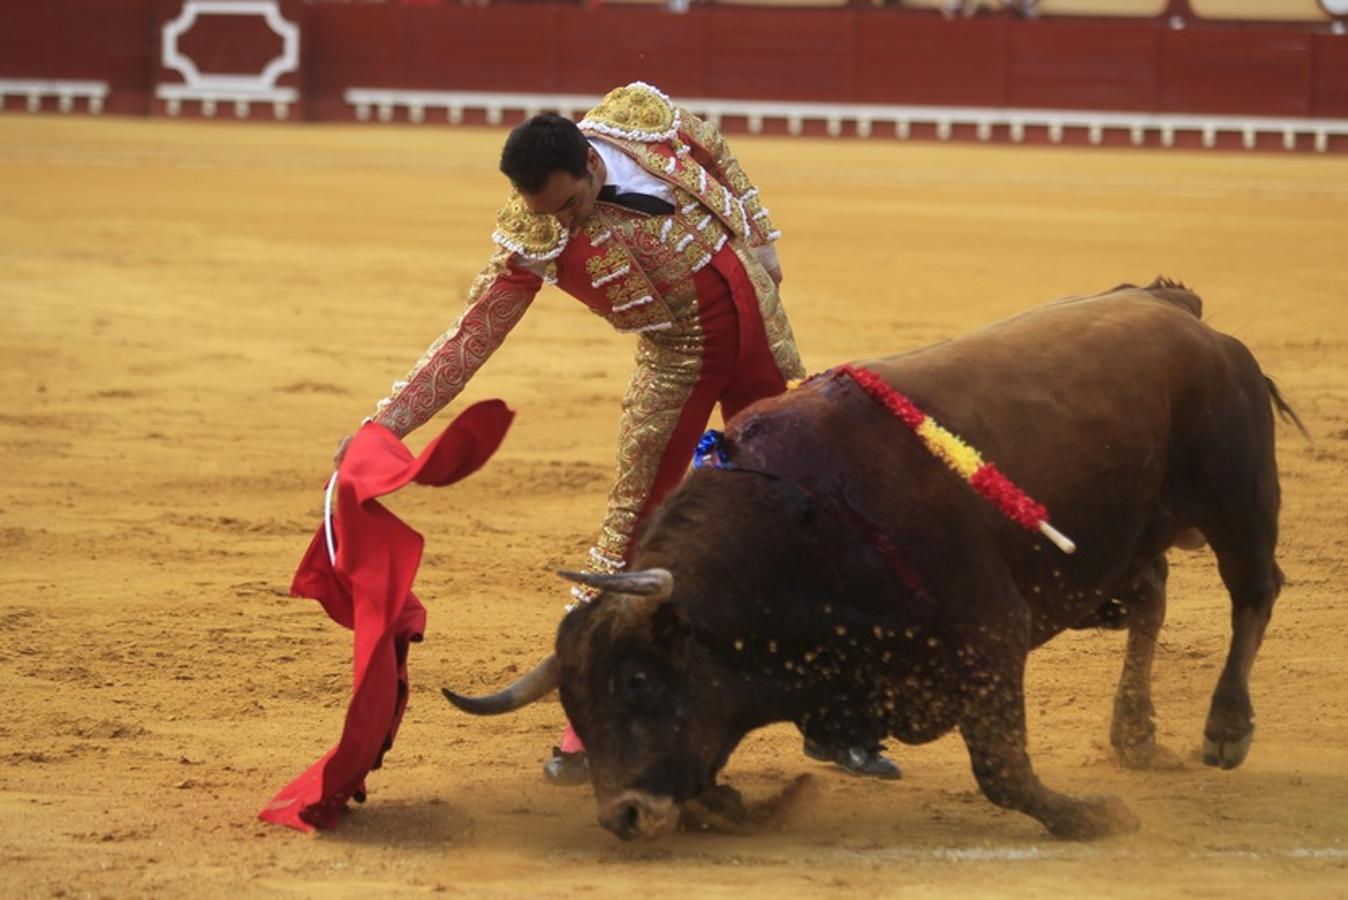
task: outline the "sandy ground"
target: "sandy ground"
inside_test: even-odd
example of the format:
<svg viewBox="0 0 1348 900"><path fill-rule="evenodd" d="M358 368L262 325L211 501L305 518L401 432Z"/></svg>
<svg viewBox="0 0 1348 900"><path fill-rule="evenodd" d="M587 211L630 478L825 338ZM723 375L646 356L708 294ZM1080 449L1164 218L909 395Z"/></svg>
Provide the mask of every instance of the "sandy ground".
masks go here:
<svg viewBox="0 0 1348 900"><path fill-rule="evenodd" d="M371 797L333 833L310 837L255 821L257 808L337 739L349 684L349 637L310 601L285 596L291 573L317 521L332 449L459 310L505 188L494 168L500 130L186 123L0 115L0 517L0 893L11 896L343 895L445 893L493 896L1063 895L1348 896L1348 616L1343 603L1348 516L1348 159L1285 155L1092 151L740 138L734 143L784 231L785 295L809 369L934 341L1054 297L1170 274L1203 294L1209 322L1245 340L1304 418L1316 439L1279 429L1284 505L1281 562L1290 577L1252 681L1258 740L1242 769L1211 771L1193 756L1228 636L1228 603L1208 554L1174 554L1170 614L1156 666L1159 730L1182 764L1168 772L1125 772L1108 758L1105 728L1123 641L1118 633L1069 633L1030 660L1031 749L1044 780L1067 791L1118 793L1142 818L1138 834L1085 845L1053 841L1030 818L997 810L979 796L957 737L897 751L906 779L890 785L863 782L802 758L795 730L782 725L750 736L726 772L749 797L766 797L807 771L813 783L781 826L748 836L681 834L657 844L625 847L596 825L590 790L547 787L538 767L560 731L560 706L546 701L508 718L470 720L438 698L442 683L477 692L501 685L547 652L566 592L551 570L578 561L600 519L631 345L562 294L547 292L459 403L501 395L520 412L502 451L481 474L447 491L409 490L392 505L429 539L418 590L431 609L426 643L412 649L412 701L397 746L370 781Z"/></svg>

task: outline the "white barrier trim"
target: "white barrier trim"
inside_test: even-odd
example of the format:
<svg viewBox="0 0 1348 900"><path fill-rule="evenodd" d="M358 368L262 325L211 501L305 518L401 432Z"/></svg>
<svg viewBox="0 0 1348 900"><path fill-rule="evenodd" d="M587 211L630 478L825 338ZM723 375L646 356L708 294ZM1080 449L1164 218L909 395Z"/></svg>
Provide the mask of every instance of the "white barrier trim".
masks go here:
<svg viewBox="0 0 1348 900"><path fill-rule="evenodd" d="M0 79L0 104L8 96L27 97L27 107L30 112L37 112L41 107L41 100L46 97L57 97L60 111L66 113L72 111L76 99L85 99L89 113L100 114L110 89L107 82L87 80L58 80Z"/></svg>
<svg viewBox="0 0 1348 900"><path fill-rule="evenodd" d="M161 60L163 65L180 73L185 80L185 84L161 84L156 86L156 98L165 100L169 116L179 116L184 100L200 101L203 115L213 116L219 102L233 103L236 115L241 118L247 116L252 103L272 103L276 119L286 118L298 95L296 88L276 88L276 81L282 74L298 71L301 33L297 24L283 18L277 0L187 0L177 18L165 23L162 30ZM180 52L177 45L180 36L190 30L201 15L259 16L282 41L282 50L260 73L246 74L220 73L201 74L193 60Z"/></svg>
<svg viewBox="0 0 1348 900"><path fill-rule="evenodd" d="M161 59L164 66L182 74L189 88L232 87L242 85L257 90L272 89L279 76L298 69L300 35L298 26L283 17L276 0L187 0L178 17L163 26ZM201 15L260 16L274 33L282 38L282 54L271 60L261 73L245 74L202 74L192 59L180 53L177 46L178 37L191 29Z"/></svg>
<svg viewBox="0 0 1348 900"><path fill-rule="evenodd" d="M853 122L860 137L884 137L887 124L893 137L908 140L913 125L934 125L940 140L950 140L954 127L971 125L980 141L992 140L994 128L1005 127L1014 142L1024 141L1026 128L1046 128L1050 142L1060 143L1068 129L1081 129L1092 145L1102 144L1106 131L1125 131L1134 145L1143 144L1148 133L1158 134L1164 146L1173 146L1177 133L1192 132L1200 136L1205 147L1215 145L1218 134L1230 133L1241 137L1242 146L1253 148L1257 134L1277 134L1287 149L1294 149L1300 136L1312 137L1316 151L1327 152L1329 136L1348 136L1348 120L1287 117L971 107L960 107L737 100L696 98L681 104L714 122L729 116L744 117L750 133L762 132L765 120L782 120L791 134L800 134L806 121L822 122L830 135L840 135L842 122ZM451 125L460 123L466 110L484 110L488 123L499 124L505 111L530 112L550 108L568 114L594 106L602 99L597 95L544 94L347 88L343 100L355 108L357 120L368 121L373 110L380 121L392 121L396 110L406 110L410 121L422 122L427 109L444 110Z"/></svg>

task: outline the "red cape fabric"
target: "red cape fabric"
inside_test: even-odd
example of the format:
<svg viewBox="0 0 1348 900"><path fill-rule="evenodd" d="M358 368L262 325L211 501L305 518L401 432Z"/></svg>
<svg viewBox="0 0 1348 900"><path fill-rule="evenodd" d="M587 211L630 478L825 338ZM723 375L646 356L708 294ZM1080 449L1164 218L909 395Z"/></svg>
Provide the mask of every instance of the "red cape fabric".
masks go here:
<svg viewBox="0 0 1348 900"><path fill-rule="evenodd" d="M322 523L310 544L292 581L291 595L317 599L332 619L354 632L354 669L352 694L339 743L277 795L258 814L262 820L305 831L335 827L348 800L364 801L366 773L379 767L396 734L408 697L407 654L409 643L421 639L426 619L425 609L411 591L425 541L417 533L376 501L412 481L438 487L463 479L483 465L500 445L514 414L500 399L478 403L463 412L415 458L392 431L369 422L354 436L340 465L334 530L337 547L335 564L329 561Z"/></svg>

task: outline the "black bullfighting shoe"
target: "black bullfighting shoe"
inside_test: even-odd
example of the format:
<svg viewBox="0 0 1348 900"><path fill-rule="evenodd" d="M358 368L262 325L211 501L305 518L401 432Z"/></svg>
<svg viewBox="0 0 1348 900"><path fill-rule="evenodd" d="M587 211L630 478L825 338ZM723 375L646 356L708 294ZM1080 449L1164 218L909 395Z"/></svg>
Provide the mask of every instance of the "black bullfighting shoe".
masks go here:
<svg viewBox="0 0 1348 900"><path fill-rule="evenodd" d="M819 761L834 763L844 770L854 775L889 780L901 779L901 770L897 764L882 754L883 746L878 744L869 746L861 745L849 747L829 747L807 738L804 742L804 752L806 756Z"/></svg>
<svg viewBox="0 0 1348 900"><path fill-rule="evenodd" d="M569 753L563 751L555 745L552 750L552 756L543 766L544 778L551 784L557 786L574 786L589 783L589 770L587 756L583 750Z"/></svg>

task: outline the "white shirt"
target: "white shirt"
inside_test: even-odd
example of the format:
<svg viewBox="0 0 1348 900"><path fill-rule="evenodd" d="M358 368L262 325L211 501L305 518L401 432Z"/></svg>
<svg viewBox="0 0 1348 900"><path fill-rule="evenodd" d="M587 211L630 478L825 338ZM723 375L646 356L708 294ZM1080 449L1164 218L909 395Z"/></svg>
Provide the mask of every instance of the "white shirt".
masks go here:
<svg viewBox="0 0 1348 900"><path fill-rule="evenodd" d="M675 201L673 191L667 183L651 175L620 149L598 137L588 137L589 142L604 162L607 172L605 185L613 186L618 192L634 192L657 197L673 205Z"/></svg>

